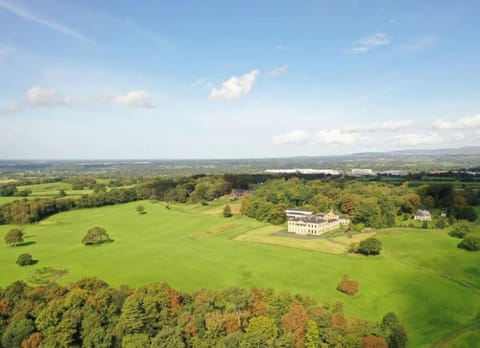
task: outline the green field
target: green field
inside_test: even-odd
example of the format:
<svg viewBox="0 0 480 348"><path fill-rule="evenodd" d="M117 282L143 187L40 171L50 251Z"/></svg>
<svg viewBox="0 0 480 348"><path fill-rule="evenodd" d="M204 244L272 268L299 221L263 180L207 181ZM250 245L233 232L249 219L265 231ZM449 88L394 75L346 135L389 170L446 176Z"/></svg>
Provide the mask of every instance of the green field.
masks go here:
<svg viewBox="0 0 480 348"><path fill-rule="evenodd" d="M149 282L166 280L173 287L187 291L203 288L224 288L229 286L268 287L312 296L320 302L338 300L345 302L346 312L352 316L378 320L388 311L395 312L407 328L411 347L426 347L475 321L480 315L480 253L469 253L456 247L458 240L448 236L445 231L409 229L392 229L381 231L377 235L385 245L382 255L377 257L365 257L342 254L337 255L302 249L295 245L274 245L252 240L236 240L254 231L274 231L276 228L242 216L225 219L220 215L222 202L205 207L198 205L173 205L167 210L165 204L143 201L147 214L140 215L134 210L139 202L93 209L76 210L55 215L38 224L25 226L26 245L14 248L3 245L0 254L0 287L19 279L31 280L36 270L46 266L69 272L58 281L66 283L88 276L98 276L114 286L125 284L136 286ZM97 225L105 227L115 242L94 247L84 247L80 241L88 229ZM335 291L336 285L344 273L360 282L360 292L353 298ZM20 267L15 264L16 257L23 252L31 253L39 262L32 266ZM12 226L0 226L0 235L4 235Z"/></svg>

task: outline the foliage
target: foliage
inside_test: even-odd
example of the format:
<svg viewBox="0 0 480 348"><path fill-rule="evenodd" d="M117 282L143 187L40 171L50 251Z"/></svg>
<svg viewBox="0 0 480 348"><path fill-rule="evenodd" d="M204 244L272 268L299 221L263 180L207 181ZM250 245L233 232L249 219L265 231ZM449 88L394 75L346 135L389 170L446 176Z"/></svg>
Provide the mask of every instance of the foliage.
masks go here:
<svg viewBox="0 0 480 348"><path fill-rule="evenodd" d="M457 222L453 230L451 230L448 234L453 237L459 238L463 238L464 237L469 233L474 231L475 230L475 226L474 224L470 222L465 220L462 220Z"/></svg>
<svg viewBox="0 0 480 348"><path fill-rule="evenodd" d="M350 280L348 275L344 275L342 279L337 285L337 290L344 293L348 295L355 295L358 291L359 284L358 281L354 280Z"/></svg>
<svg viewBox="0 0 480 348"><path fill-rule="evenodd" d="M143 205L139 205L136 207L136 211L140 214L145 214L145 207Z"/></svg>
<svg viewBox="0 0 480 348"><path fill-rule="evenodd" d="M469 251L479 251L480 249L480 234L476 233L468 233L458 245L458 247Z"/></svg>
<svg viewBox="0 0 480 348"><path fill-rule="evenodd" d="M223 215L225 218L229 218L233 216L230 205L226 205L223 209Z"/></svg>
<svg viewBox="0 0 480 348"><path fill-rule="evenodd" d="M11 347L13 348L20 347L23 340L28 337L33 333L35 329L32 320L23 318L19 318L19 320L13 321L10 322L2 336L1 341L3 347Z"/></svg>
<svg viewBox="0 0 480 348"><path fill-rule="evenodd" d="M381 326L385 336L386 336L389 348L405 348L407 345L407 335L405 330L403 326L397 317L393 312L389 312L383 317Z"/></svg>
<svg viewBox="0 0 480 348"><path fill-rule="evenodd" d="M15 246L20 243L23 243L24 239L23 241L24 234L22 230L18 228L13 228L5 235L4 239L6 243L12 246Z"/></svg>
<svg viewBox="0 0 480 348"><path fill-rule="evenodd" d="M87 233L82 240L83 245L96 245L111 241L111 239L105 229L101 227L97 226L96 227L90 228Z"/></svg>
<svg viewBox="0 0 480 348"><path fill-rule="evenodd" d="M382 247L381 242L377 239L373 237L370 237L359 242L357 252L367 256L370 255L376 255L380 254L381 248Z"/></svg>
<svg viewBox="0 0 480 348"><path fill-rule="evenodd" d="M372 341L371 332L378 333L377 343L381 341L381 332L385 331L384 340L396 332L392 325L382 327L379 323L362 321L363 330L357 325L358 319L347 318L343 313L341 304L319 306L311 299L283 292L276 295L272 290L232 288L218 291L204 289L191 293L180 293L163 283L145 285L135 290L124 288L114 289L96 278L88 278L64 287L56 284L34 288L21 283L13 284L5 289L0 289L0 304L9 303L8 310L0 312L7 325L3 331L1 342L3 347L35 348L39 346L46 347L72 347L107 348L120 346L125 347L210 347L214 346L231 347L313 347L342 345L353 342Z"/></svg>
<svg viewBox="0 0 480 348"><path fill-rule="evenodd" d="M399 198L404 189L391 185L380 183L368 183L335 181L303 180L295 177L287 180L283 179L272 179L268 180L256 190L255 194L245 195L242 201L241 213L261 221L265 221L279 225L285 221L284 209L298 207L310 209L316 212L325 211L330 209L339 210L352 216L354 223L376 228L394 226L396 214L399 208Z"/></svg>
<svg viewBox="0 0 480 348"><path fill-rule="evenodd" d="M16 262L19 266L23 266L30 265L33 263L32 257L30 254L26 253L23 253L19 255L18 258Z"/></svg>

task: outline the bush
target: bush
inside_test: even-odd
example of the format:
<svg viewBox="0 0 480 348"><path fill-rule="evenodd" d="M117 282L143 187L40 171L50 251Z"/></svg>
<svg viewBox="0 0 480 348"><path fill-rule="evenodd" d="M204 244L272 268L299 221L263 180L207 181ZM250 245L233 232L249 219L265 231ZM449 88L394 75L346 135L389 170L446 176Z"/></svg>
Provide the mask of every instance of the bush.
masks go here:
<svg viewBox="0 0 480 348"><path fill-rule="evenodd" d="M17 260L16 263L20 266L24 266L33 264L33 260L31 255L27 253L24 253L19 255Z"/></svg>
<svg viewBox="0 0 480 348"><path fill-rule="evenodd" d="M361 241L358 246L358 248L357 252L367 256L370 255L376 255L380 254L381 248L381 242L377 239L372 237Z"/></svg>
<svg viewBox="0 0 480 348"><path fill-rule="evenodd" d="M348 295L355 295L358 291L359 284L358 281L352 280L349 279L348 275L344 275L342 279L337 285L337 290L344 293Z"/></svg>
<svg viewBox="0 0 480 348"><path fill-rule="evenodd" d="M425 221L423 222L421 227L423 228L421 229L428 229L428 223L429 222Z"/></svg>
<svg viewBox="0 0 480 348"><path fill-rule="evenodd" d="M226 205L223 210L223 216L226 218L232 217L233 215L231 209L232 208L228 205Z"/></svg>
<svg viewBox="0 0 480 348"><path fill-rule="evenodd" d="M480 235L471 233L466 235L462 241L458 244L458 247L469 251L479 251L480 249Z"/></svg>
<svg viewBox="0 0 480 348"><path fill-rule="evenodd" d="M453 237L460 238L464 238L468 233L473 232L475 228L474 224L468 221L462 220L457 223L454 229L449 232L448 234Z"/></svg>
<svg viewBox="0 0 480 348"><path fill-rule="evenodd" d="M362 343L362 347L365 348L389 348L388 343L385 338L371 335L363 338Z"/></svg>
<svg viewBox="0 0 480 348"><path fill-rule="evenodd" d="M443 218L439 218L441 219L438 219L435 226L437 227L435 228L444 229L446 227L446 223L444 219Z"/></svg>

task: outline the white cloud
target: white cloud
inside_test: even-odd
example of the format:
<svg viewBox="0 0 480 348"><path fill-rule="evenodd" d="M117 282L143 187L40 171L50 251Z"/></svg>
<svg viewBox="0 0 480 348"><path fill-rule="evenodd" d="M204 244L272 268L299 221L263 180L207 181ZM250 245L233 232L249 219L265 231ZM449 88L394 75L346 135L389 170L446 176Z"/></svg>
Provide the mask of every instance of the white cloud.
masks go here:
<svg viewBox="0 0 480 348"><path fill-rule="evenodd" d="M438 41L435 37L429 36L425 36L421 37L415 41L409 44L402 46L401 49L406 52L411 52L420 51L434 46L437 45Z"/></svg>
<svg viewBox="0 0 480 348"><path fill-rule="evenodd" d="M260 72L256 69L240 77L234 76L222 83L222 87L219 89L213 88L210 94L210 98L214 100L221 99L226 99L228 100L237 99L249 93L253 86Z"/></svg>
<svg viewBox="0 0 480 348"><path fill-rule="evenodd" d="M145 91L141 90L131 91L123 95L119 95L115 96L111 99L112 104L129 106L141 108L150 108L153 106L151 102L151 97L149 93Z"/></svg>
<svg viewBox="0 0 480 348"><path fill-rule="evenodd" d="M372 49L376 47L381 46L389 45L391 42L391 38L388 34L384 33L377 33L371 36L363 38L354 42L351 48L347 49L346 52L352 54L356 54L365 53Z"/></svg>
<svg viewBox="0 0 480 348"><path fill-rule="evenodd" d="M401 134L394 137L394 141L395 145L406 146L431 145L440 143L442 140L440 136L436 133L425 134L415 133L409 133L407 134Z"/></svg>
<svg viewBox="0 0 480 348"><path fill-rule="evenodd" d="M280 76L286 74L288 71L288 65L285 64L275 68L270 71L270 75L275 76Z"/></svg>
<svg viewBox="0 0 480 348"><path fill-rule="evenodd" d="M345 145L352 145L359 141L359 133L340 129L329 129L327 130L321 130L315 134L314 142L317 144L334 145L332 146Z"/></svg>
<svg viewBox="0 0 480 348"><path fill-rule="evenodd" d="M6 10L28 21L36 23L60 33L64 34L89 44L94 44L94 42L83 34L76 31L54 21L40 17L27 9L20 6L20 5L9 2L10 1L0 0L0 6Z"/></svg>
<svg viewBox="0 0 480 348"><path fill-rule="evenodd" d="M281 43L279 43L278 45L277 43L276 49L279 51L288 51L291 49L288 46Z"/></svg>
<svg viewBox="0 0 480 348"><path fill-rule="evenodd" d="M38 86L34 86L26 92L26 101L29 106L36 107L44 107L63 106L70 105L71 101L67 99L63 99L63 100L59 98L56 90L52 88L42 88Z"/></svg>
<svg viewBox="0 0 480 348"><path fill-rule="evenodd" d="M150 93L143 90L136 90L130 91L124 94L105 94L92 97L82 97L74 99L61 99L56 89L52 88L43 88L38 86L34 86L26 92L26 105L33 107L52 107L65 106L82 105L86 106L95 105L112 105L129 106L139 108L149 108L153 107ZM22 106L18 105L18 109Z"/></svg>
<svg viewBox="0 0 480 348"><path fill-rule="evenodd" d="M276 135L273 140L274 145L275 144L290 144L299 145L306 144L309 140L309 136L305 131L301 130L295 130L281 135Z"/></svg>
<svg viewBox="0 0 480 348"><path fill-rule="evenodd" d="M358 129L360 130L371 131L395 131L397 130L406 128L412 124L412 120L399 120L397 121L391 120L382 122L370 124L363 127L359 127Z"/></svg>
<svg viewBox="0 0 480 348"><path fill-rule="evenodd" d="M480 114L469 117L461 118L455 121L445 121L441 119L437 120L433 123L433 127L439 129L480 129Z"/></svg>

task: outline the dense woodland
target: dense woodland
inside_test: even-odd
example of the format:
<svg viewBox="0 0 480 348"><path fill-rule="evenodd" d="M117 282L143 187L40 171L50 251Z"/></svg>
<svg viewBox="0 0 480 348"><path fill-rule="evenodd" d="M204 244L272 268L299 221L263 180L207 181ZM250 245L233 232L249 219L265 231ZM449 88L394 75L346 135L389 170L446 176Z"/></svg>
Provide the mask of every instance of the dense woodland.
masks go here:
<svg viewBox="0 0 480 348"><path fill-rule="evenodd" d="M230 288L220 291L203 289L192 293L182 293L163 283L155 283L143 286L135 290L124 287L115 290L100 280L91 277L66 286L53 284L43 287L32 288L19 281L0 291L0 327L1 347L7 348L64 347L89 347L94 348L121 347L128 348L151 347L300 347L386 347L405 347L407 338L404 328L393 313L387 313L381 322L372 322L357 318L347 318L340 302L318 305L313 299L283 292L278 294L270 289L254 289Z"/></svg>
<svg viewBox="0 0 480 348"><path fill-rule="evenodd" d="M429 209L436 208L442 210L453 219L463 219L475 221L477 216L472 206L480 203L480 191L471 189L455 190L452 184L446 183L440 183L422 185L416 188L411 188L407 182L400 185L394 185L378 182L367 182L336 180L302 180L298 178L289 179L275 179L267 181L256 190L255 194L249 195L242 200L242 212L247 216L279 225L285 221L285 217L283 213L286 208L300 207L317 212L325 211L332 209L347 214L352 217L353 223L375 228L395 226L395 216L404 214L411 216L418 208Z"/></svg>

